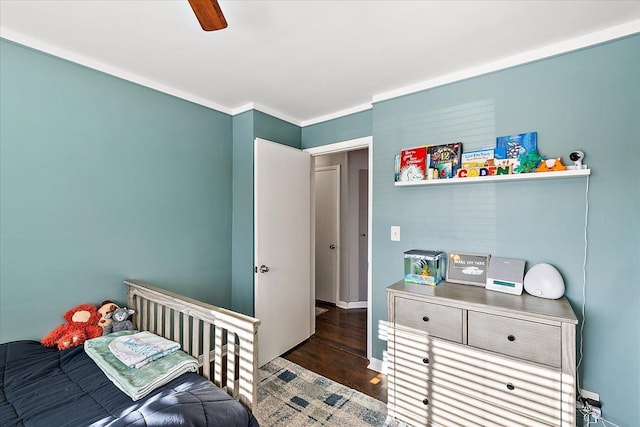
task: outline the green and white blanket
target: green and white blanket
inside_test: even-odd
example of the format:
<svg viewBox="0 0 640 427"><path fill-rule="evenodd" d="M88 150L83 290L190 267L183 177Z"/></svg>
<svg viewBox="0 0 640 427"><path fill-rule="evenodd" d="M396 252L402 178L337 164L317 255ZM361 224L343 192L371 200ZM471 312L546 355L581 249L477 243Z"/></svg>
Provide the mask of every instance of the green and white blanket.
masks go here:
<svg viewBox="0 0 640 427"><path fill-rule="evenodd" d="M137 333L139 331L122 331L85 341L84 345L85 351L116 386L135 401L139 400L159 387L187 372L196 372L198 368L198 363L196 359L179 350L151 362L137 369L128 367L117 358L109 349L109 344L119 336Z"/></svg>

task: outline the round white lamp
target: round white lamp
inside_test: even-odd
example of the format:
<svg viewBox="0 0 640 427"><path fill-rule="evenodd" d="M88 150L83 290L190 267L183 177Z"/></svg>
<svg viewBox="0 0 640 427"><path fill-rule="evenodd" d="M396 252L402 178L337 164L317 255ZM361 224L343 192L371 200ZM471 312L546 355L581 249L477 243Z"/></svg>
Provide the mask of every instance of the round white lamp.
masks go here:
<svg viewBox="0 0 640 427"><path fill-rule="evenodd" d="M535 265L529 269L524 278L524 288L527 293L538 297L550 299L558 299L564 295L565 287L564 282L562 277L555 267L546 263L541 263Z"/></svg>

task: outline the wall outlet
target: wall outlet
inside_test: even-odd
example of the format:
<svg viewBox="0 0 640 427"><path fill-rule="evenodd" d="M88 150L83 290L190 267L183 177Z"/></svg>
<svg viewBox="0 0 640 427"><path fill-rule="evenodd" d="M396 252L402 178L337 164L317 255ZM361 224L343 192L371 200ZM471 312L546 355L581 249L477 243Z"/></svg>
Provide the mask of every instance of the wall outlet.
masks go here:
<svg viewBox="0 0 640 427"><path fill-rule="evenodd" d="M587 401L576 400L576 410L578 414L578 420L583 419L583 427L587 427L593 425L592 421L595 423L602 419L602 409L599 407L590 405ZM592 393L593 396L598 394ZM587 398L590 400L593 398Z"/></svg>
<svg viewBox="0 0 640 427"><path fill-rule="evenodd" d="M585 398L594 400L599 402L600 401L599 394L594 392L583 389L580 389L580 395Z"/></svg>
<svg viewBox="0 0 640 427"><path fill-rule="evenodd" d="M400 226L391 226L391 241L400 241Z"/></svg>

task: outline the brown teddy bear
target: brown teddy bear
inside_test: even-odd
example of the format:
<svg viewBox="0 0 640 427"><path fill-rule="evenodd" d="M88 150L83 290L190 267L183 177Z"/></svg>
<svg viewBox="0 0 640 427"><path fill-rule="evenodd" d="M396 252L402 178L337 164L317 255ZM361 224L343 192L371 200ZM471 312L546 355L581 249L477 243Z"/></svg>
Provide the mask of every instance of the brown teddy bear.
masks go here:
<svg viewBox="0 0 640 427"><path fill-rule="evenodd" d="M98 325L104 329L110 324L112 323L112 319L106 317L107 314L112 312L120 308L117 304L109 300L106 300L98 305L98 312L100 313L101 317L98 323Z"/></svg>
<svg viewBox="0 0 640 427"><path fill-rule="evenodd" d="M103 329L98 325L101 315L97 310L95 306L90 304L82 304L67 311L64 315L66 323L58 326L48 334L42 338L41 342L44 346L49 347L57 346L59 350L63 350L83 344L85 340L98 337L102 335Z"/></svg>

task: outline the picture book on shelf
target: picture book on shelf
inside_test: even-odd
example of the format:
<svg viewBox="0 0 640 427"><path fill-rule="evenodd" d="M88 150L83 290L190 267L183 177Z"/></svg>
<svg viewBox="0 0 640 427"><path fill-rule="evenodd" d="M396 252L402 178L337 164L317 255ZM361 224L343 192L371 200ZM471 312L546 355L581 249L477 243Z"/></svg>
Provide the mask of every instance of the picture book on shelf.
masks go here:
<svg viewBox="0 0 640 427"><path fill-rule="evenodd" d="M400 154L400 158L399 181L417 181L426 179L427 161L426 163L427 155L427 147L425 146L403 149Z"/></svg>
<svg viewBox="0 0 640 427"><path fill-rule="evenodd" d="M452 162L443 162L438 165L438 178L440 179L444 179L451 178L452 176Z"/></svg>
<svg viewBox="0 0 640 427"><path fill-rule="evenodd" d="M443 169L439 166L442 164L449 163L449 177L451 177L461 165L462 143L460 142L446 144L429 146L428 149L428 153L430 157L430 166L428 167L441 171Z"/></svg>
<svg viewBox="0 0 640 427"><path fill-rule="evenodd" d="M471 151L462 153L461 158L461 167L469 169L470 168L489 166L493 164L494 154L494 148L489 148L485 149Z"/></svg>
<svg viewBox="0 0 640 427"><path fill-rule="evenodd" d="M495 159L516 159L521 155L537 150L537 132L531 132L514 135L504 136L496 138Z"/></svg>
<svg viewBox="0 0 640 427"><path fill-rule="evenodd" d="M400 155L399 153L394 155L394 182L395 182L399 181L400 177Z"/></svg>

